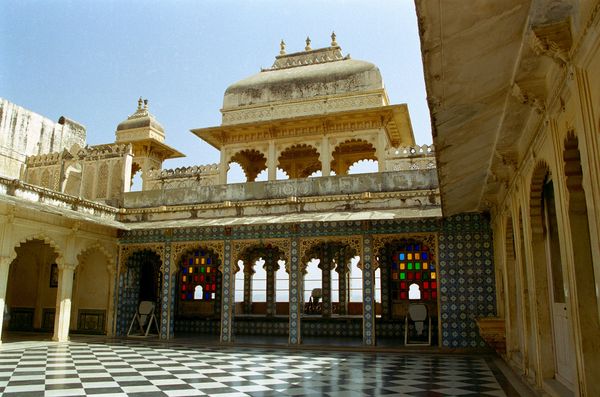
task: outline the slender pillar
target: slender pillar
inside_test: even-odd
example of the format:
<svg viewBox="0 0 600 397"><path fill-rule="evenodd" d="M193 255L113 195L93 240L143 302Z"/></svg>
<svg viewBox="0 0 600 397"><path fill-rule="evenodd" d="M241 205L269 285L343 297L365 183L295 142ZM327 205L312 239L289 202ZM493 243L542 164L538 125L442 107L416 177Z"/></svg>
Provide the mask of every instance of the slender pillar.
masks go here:
<svg viewBox="0 0 600 397"><path fill-rule="evenodd" d="M378 172L385 172L385 157L386 139L386 135L385 131L382 127L379 131L376 150L376 154L378 163Z"/></svg>
<svg viewBox="0 0 600 397"><path fill-rule="evenodd" d="M347 315L348 297L348 265L343 264L343 262L338 264L337 268L334 270L338 272L339 286L339 315Z"/></svg>
<svg viewBox="0 0 600 397"><path fill-rule="evenodd" d="M331 290L331 265L329 261L325 262L326 263L321 262L322 268L322 316L326 317L330 317L332 313Z"/></svg>
<svg viewBox="0 0 600 397"><path fill-rule="evenodd" d="M115 265L111 263L107 266L107 270L109 274L109 283L108 306L107 315L106 317L107 321L106 328L107 336L111 337L114 336L114 325L115 303L115 282L116 270Z"/></svg>
<svg viewBox="0 0 600 397"><path fill-rule="evenodd" d="M275 261L276 262L265 263L267 276L266 294L266 298L267 304L266 313L268 317L273 317L276 313L276 277L275 279L276 272L279 268L279 264Z"/></svg>
<svg viewBox="0 0 600 397"><path fill-rule="evenodd" d="M2 331L2 327L4 319L3 317L6 303L6 296L8 279L10 267L11 261L12 263L12 258L8 256L2 256L0 259L0 342L1 344Z"/></svg>
<svg viewBox="0 0 600 397"><path fill-rule="evenodd" d="M221 322L220 341L223 343L228 343L232 342L233 330L233 316L234 294L233 271L231 257L231 242L227 239L224 243L224 255L222 269L222 289L221 312Z"/></svg>
<svg viewBox="0 0 600 397"><path fill-rule="evenodd" d="M275 141L270 139L267 157L268 175L268 180L273 181L277 179L276 175L277 165L276 152Z"/></svg>
<svg viewBox="0 0 600 397"><path fill-rule="evenodd" d="M226 184L227 182L227 178L228 164L226 155L226 151L223 147L220 152L220 156L219 177L219 184Z"/></svg>
<svg viewBox="0 0 600 397"><path fill-rule="evenodd" d="M256 265L248 261L244 263L244 295L243 310L244 314L252 314L252 276L254 273L253 266Z"/></svg>
<svg viewBox="0 0 600 397"><path fill-rule="evenodd" d="M59 277L56 306L57 307L55 321L53 340L59 342L68 342L70 321L73 280L73 275L76 265L69 263L58 263Z"/></svg>
<svg viewBox="0 0 600 397"><path fill-rule="evenodd" d="M331 152L329 146L329 140L327 136L323 136L322 138L320 158L322 167L322 176L330 176L331 172Z"/></svg>
<svg viewBox="0 0 600 397"><path fill-rule="evenodd" d="M371 251L372 241L370 236L366 235L363 239L363 265L362 269L363 289L363 344L369 346L375 345L375 323L374 319L375 315L374 298L374 272L372 267L371 258L372 260Z"/></svg>
<svg viewBox="0 0 600 397"><path fill-rule="evenodd" d="M303 290L301 280L301 270L299 264L299 247L298 238L294 237L291 241L291 255L289 269L289 344L293 345L301 343L301 297Z"/></svg>

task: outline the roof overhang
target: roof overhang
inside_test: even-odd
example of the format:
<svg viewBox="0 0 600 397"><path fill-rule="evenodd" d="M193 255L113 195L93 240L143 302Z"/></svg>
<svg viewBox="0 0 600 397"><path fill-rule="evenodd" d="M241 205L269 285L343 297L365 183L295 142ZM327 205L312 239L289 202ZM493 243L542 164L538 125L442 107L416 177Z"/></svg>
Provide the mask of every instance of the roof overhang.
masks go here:
<svg viewBox="0 0 600 397"><path fill-rule="evenodd" d="M385 130L392 145L397 146L404 145L409 146L415 144L414 136L407 105L403 104L398 104L365 109L346 111L265 121L192 129L191 132L219 150L227 144L227 137L231 134L243 134L248 136L248 142L255 141L257 133L262 136L277 137L277 131L291 127L306 127L307 135L322 134L327 133L329 128L339 122L373 120L380 124Z"/></svg>
<svg viewBox="0 0 600 397"><path fill-rule="evenodd" d="M508 0L497 2L474 0L466 8L457 2L417 0L416 5L420 28L421 46L427 92L432 123L433 140L435 145L444 215L483 210L483 197L500 132L505 119L511 119L506 106L510 100L515 71L521 55L531 1L527 0Z"/></svg>

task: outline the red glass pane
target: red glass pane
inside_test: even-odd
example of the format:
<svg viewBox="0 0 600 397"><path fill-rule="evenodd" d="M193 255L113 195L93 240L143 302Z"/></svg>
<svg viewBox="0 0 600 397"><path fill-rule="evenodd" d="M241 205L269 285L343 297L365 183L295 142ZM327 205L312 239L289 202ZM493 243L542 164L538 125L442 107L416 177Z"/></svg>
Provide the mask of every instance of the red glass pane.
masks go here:
<svg viewBox="0 0 600 397"><path fill-rule="evenodd" d="M421 274L422 273L418 272L416 274L416 279L419 280L421 279Z"/></svg>
<svg viewBox="0 0 600 397"><path fill-rule="evenodd" d="M423 294L423 299L425 300L429 300L430 298L430 293L428 291L424 291Z"/></svg>
<svg viewBox="0 0 600 397"><path fill-rule="evenodd" d="M408 272L407 275L407 279L409 280L413 280L414 278L414 273L410 272Z"/></svg>
<svg viewBox="0 0 600 397"><path fill-rule="evenodd" d="M400 298L403 299L407 299L407 293L406 291L402 291L401 293L400 291Z"/></svg>
<svg viewBox="0 0 600 397"><path fill-rule="evenodd" d="M423 284L423 289L427 290L428 288L429 290L429 283L428 281L424 281Z"/></svg>
<svg viewBox="0 0 600 397"><path fill-rule="evenodd" d="M182 287L182 291L186 291L186 284L183 284Z"/></svg>
<svg viewBox="0 0 600 397"><path fill-rule="evenodd" d="M437 283L435 281L431 281L431 289L436 289L437 287Z"/></svg>
<svg viewBox="0 0 600 397"><path fill-rule="evenodd" d="M407 289L407 285L406 282L401 282L400 284L400 288L403 289Z"/></svg>
<svg viewBox="0 0 600 397"><path fill-rule="evenodd" d="M186 299L186 294L184 293L181 294L181 299L184 300Z"/></svg>
<svg viewBox="0 0 600 397"><path fill-rule="evenodd" d="M436 292L435 290L431 292L432 298L432 299L436 299L437 297L437 290Z"/></svg>

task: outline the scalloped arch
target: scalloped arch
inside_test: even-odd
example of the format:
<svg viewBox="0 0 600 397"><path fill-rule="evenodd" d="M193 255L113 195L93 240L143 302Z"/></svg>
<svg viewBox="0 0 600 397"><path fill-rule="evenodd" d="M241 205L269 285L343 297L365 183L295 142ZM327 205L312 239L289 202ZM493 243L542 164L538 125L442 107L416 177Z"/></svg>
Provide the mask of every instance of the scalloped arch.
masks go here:
<svg viewBox="0 0 600 397"><path fill-rule="evenodd" d="M38 233L19 240L19 241L13 248L11 257L11 261L15 259L17 256L16 248L18 248L22 245L28 242L35 240L40 240L47 244L53 249L54 249L57 254L56 262L61 264L64 259L63 252L59 245L55 240L48 236L42 233Z"/></svg>
<svg viewBox="0 0 600 397"><path fill-rule="evenodd" d="M107 267L113 267L117 264L114 255L111 255L109 251L101 243L96 242L92 244L81 250L77 257L82 265L85 264L89 254L94 251L99 251L104 255L108 262Z"/></svg>

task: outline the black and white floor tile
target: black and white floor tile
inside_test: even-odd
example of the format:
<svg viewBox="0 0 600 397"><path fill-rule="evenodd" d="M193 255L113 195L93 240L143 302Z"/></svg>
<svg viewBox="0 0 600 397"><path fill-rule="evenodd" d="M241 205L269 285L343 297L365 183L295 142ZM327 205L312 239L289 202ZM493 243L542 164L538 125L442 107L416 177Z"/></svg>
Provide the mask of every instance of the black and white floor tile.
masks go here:
<svg viewBox="0 0 600 397"><path fill-rule="evenodd" d="M506 396L484 356L476 356L400 353L366 353L244 348L240 347L213 348L122 342L93 343L71 342L63 344L31 344L26 347L0 350L0 395L9 396L218 396L377 396L381 395L400 396Z"/></svg>

